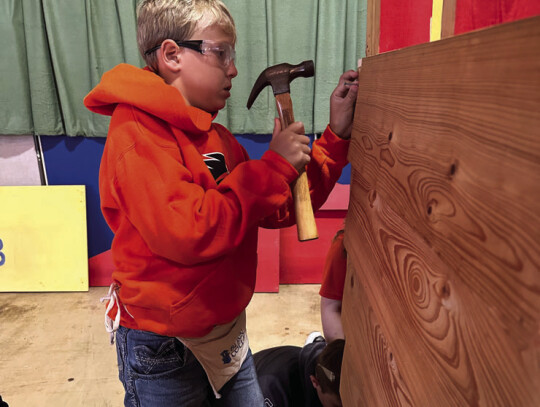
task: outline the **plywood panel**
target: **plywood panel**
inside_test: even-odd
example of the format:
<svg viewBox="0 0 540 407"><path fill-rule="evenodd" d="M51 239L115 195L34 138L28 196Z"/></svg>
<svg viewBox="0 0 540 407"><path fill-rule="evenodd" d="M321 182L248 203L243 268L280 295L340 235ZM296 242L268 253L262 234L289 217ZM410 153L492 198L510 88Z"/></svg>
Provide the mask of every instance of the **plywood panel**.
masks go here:
<svg viewBox="0 0 540 407"><path fill-rule="evenodd" d="M370 405L379 406L540 406L540 50L540 39L540 18L535 18L364 59L359 80L359 94L349 160L353 167L345 244L353 265L347 279L343 311L347 343L344 370L355 379L343 382L344 406Z"/></svg>
<svg viewBox="0 0 540 407"><path fill-rule="evenodd" d="M346 355L342 369L341 384L341 395L345 405L378 407L383 406L409 406L411 402L410 393L399 372L394 357L394 350L390 347L385 335L367 294L369 288L361 279L357 278L357 273L362 273L365 268L369 267L368 262L360 262L357 269L353 263L349 262L345 286L343 309L355 312L344 312L342 319L345 332L354 332L354 338L348 336L346 342ZM358 376L360 366L362 373L369 373Z"/></svg>

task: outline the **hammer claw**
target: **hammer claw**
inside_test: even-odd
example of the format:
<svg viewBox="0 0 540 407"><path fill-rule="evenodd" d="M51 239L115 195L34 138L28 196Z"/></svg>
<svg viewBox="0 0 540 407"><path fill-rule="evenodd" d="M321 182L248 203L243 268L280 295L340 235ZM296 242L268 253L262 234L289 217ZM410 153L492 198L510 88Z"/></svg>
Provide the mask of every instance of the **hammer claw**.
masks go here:
<svg viewBox="0 0 540 407"><path fill-rule="evenodd" d="M287 63L283 63L266 68L258 77L251 91L247 104L247 108L250 109L253 103L259 94L266 86L271 85L273 90L274 95L286 93L290 93L290 82L298 77L310 77L314 76L314 64L312 60L306 60L296 65L292 65Z"/></svg>
<svg viewBox="0 0 540 407"><path fill-rule="evenodd" d="M256 81L253 87L249 96L247 104L247 108L250 109L253 104L253 103L258 96L259 94L269 83L264 70L259 76Z"/></svg>

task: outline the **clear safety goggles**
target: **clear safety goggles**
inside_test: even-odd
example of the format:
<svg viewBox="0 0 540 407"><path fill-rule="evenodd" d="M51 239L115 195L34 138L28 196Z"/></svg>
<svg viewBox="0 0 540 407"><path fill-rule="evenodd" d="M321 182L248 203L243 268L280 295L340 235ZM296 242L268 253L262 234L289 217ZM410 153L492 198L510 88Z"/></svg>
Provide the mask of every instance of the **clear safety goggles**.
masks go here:
<svg viewBox="0 0 540 407"><path fill-rule="evenodd" d="M236 54L234 47L230 44L225 42L216 42L208 40L192 40L180 41L174 40L176 44L180 47L188 48L196 51L204 55L214 55L221 65L228 67L230 63L235 60ZM146 56L159 49L162 45L158 45L144 52Z"/></svg>

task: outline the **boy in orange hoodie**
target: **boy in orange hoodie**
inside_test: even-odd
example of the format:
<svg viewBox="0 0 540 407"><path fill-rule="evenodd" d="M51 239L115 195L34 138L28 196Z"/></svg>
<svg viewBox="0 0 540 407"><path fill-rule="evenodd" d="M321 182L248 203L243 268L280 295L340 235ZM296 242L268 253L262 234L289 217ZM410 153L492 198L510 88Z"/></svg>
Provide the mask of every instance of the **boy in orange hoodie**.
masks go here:
<svg viewBox="0 0 540 407"><path fill-rule="evenodd" d="M125 387L125 406L263 406L263 400L257 380L245 328L245 309L253 294L257 263L257 227L284 227L295 223L290 185L306 163L314 210L323 204L345 166L357 87L343 84L356 78L356 71L345 72L331 98L331 124L311 148L302 123L297 122L284 129L276 122L269 149L260 160L250 160L245 150L227 129L213 121L218 111L224 107L237 71L234 63L236 35L233 19L221 0L143 0L138 7L138 46L148 66L143 70L123 63L104 74L99 84L85 98L85 105L94 112L112 116L100 169L100 194L102 211L114 234L112 252L115 266L106 315L109 332L116 337L120 379Z"/></svg>

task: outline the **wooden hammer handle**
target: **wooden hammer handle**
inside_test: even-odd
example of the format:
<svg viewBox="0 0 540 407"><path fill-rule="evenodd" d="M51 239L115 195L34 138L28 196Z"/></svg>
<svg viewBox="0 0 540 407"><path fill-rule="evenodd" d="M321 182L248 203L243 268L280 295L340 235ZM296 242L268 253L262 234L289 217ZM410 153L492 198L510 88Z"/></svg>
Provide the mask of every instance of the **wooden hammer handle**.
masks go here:
<svg viewBox="0 0 540 407"><path fill-rule="evenodd" d="M295 212L296 216L298 237L299 241L313 240L318 238L318 233L310 197L309 186L306 172L303 169L295 182L293 183L292 190L295 207ZM281 128L284 129L294 122L294 118L291 99L289 93L285 93L276 95L276 101L277 109L281 124Z"/></svg>

